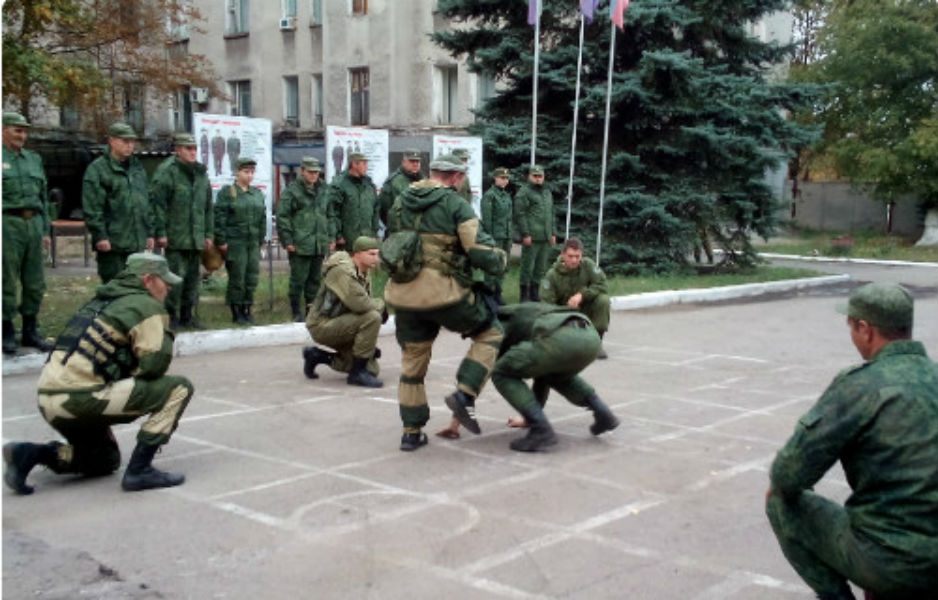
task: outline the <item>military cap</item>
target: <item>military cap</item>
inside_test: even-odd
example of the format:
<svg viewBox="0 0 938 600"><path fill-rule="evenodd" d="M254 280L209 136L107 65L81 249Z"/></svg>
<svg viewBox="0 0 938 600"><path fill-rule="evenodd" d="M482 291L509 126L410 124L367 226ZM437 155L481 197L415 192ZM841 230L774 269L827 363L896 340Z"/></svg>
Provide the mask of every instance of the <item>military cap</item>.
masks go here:
<svg viewBox="0 0 938 600"><path fill-rule="evenodd" d="M880 329L886 331L911 330L913 319L913 297L905 288L897 284L885 283L871 283L860 287L852 292L847 303L837 307L838 312L857 320L863 320Z"/></svg>
<svg viewBox="0 0 938 600"><path fill-rule="evenodd" d="M166 259L161 255L145 252L140 252L129 255L126 262L126 270L137 275L144 275L151 274L159 277L168 284L173 285L177 285L182 282L182 278L170 271Z"/></svg>
<svg viewBox="0 0 938 600"><path fill-rule="evenodd" d="M410 160L420 160L421 156L419 150L412 148L408 148L403 151L403 158Z"/></svg>
<svg viewBox="0 0 938 600"><path fill-rule="evenodd" d="M502 167L497 167L493 172L492 177L510 177L510 171L506 168Z"/></svg>
<svg viewBox="0 0 938 600"><path fill-rule="evenodd" d="M353 253L364 251L379 249L379 242L374 238L366 236L360 236L354 241L353 248Z"/></svg>
<svg viewBox="0 0 938 600"><path fill-rule="evenodd" d="M197 146L196 140L192 134L183 132L173 134L173 142L174 146L186 147L187 146Z"/></svg>
<svg viewBox="0 0 938 600"><path fill-rule="evenodd" d="M256 166L257 162L256 160L250 157L239 157L237 160L237 169L239 170L246 167L251 166Z"/></svg>
<svg viewBox="0 0 938 600"><path fill-rule="evenodd" d="M471 156L468 150L464 148L457 148L452 151L452 155L453 155L461 159L467 159Z"/></svg>
<svg viewBox="0 0 938 600"><path fill-rule="evenodd" d="M15 112L3 112L3 126L26 127L31 127L30 123L26 119L22 114Z"/></svg>
<svg viewBox="0 0 938 600"><path fill-rule="evenodd" d="M321 171L321 166L318 160L314 157L303 157L301 161L301 167L308 171Z"/></svg>
<svg viewBox="0 0 938 600"><path fill-rule="evenodd" d="M544 175L545 173L544 168L540 165L534 164L529 167L528 174L531 175Z"/></svg>
<svg viewBox="0 0 938 600"><path fill-rule="evenodd" d="M117 122L111 125L108 130L108 137L124 139L137 139L138 137L133 128L129 124Z"/></svg>
<svg viewBox="0 0 938 600"><path fill-rule="evenodd" d="M439 156L430 163L430 171L455 172L465 173L467 169L465 164L458 157L453 154L444 154Z"/></svg>
<svg viewBox="0 0 938 600"><path fill-rule="evenodd" d="M349 154L348 159L350 163L356 161L367 161L368 159L366 155L360 152L353 152Z"/></svg>

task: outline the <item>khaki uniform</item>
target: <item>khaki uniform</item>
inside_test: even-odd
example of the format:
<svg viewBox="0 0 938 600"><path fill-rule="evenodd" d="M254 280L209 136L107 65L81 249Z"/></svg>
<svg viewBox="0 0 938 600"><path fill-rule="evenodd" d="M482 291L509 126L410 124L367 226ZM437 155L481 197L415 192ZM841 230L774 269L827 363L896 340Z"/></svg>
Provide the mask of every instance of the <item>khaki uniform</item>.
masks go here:
<svg viewBox="0 0 938 600"><path fill-rule="evenodd" d="M541 282L540 293L540 300L546 304L565 305L571 297L577 293L582 293L582 301L578 310L588 317L601 336L608 330L611 306L605 274L591 258L583 257L577 269L571 270L564 265L561 255Z"/></svg>

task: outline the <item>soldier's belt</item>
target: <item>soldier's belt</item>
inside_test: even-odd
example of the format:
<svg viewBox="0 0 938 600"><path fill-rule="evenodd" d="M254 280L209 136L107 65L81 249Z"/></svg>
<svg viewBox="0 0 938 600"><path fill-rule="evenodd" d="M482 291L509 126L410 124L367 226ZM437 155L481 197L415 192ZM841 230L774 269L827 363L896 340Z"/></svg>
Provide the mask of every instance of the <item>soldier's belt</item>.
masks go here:
<svg viewBox="0 0 938 600"><path fill-rule="evenodd" d="M17 216L25 220L29 220L40 213L33 209L21 208L19 209L4 209L3 212L4 215Z"/></svg>

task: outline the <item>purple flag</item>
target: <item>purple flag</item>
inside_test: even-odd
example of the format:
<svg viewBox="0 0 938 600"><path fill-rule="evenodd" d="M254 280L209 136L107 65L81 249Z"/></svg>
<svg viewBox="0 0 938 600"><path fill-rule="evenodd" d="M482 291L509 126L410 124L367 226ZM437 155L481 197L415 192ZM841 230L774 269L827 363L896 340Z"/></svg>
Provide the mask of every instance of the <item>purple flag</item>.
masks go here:
<svg viewBox="0 0 938 600"><path fill-rule="evenodd" d="M529 0L528 19L528 23L533 26L538 22L541 12L542 8L541 4L541 0Z"/></svg>
<svg viewBox="0 0 938 600"><path fill-rule="evenodd" d="M599 0L579 0L580 9L587 22L592 23L595 11L597 7Z"/></svg>

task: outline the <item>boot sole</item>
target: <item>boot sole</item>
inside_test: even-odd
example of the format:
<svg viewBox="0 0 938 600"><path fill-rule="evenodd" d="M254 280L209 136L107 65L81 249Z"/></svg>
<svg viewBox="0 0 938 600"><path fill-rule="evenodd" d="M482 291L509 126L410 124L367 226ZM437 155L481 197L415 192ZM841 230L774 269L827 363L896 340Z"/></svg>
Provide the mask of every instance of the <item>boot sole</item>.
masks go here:
<svg viewBox="0 0 938 600"><path fill-rule="evenodd" d="M556 436L543 440L539 440L536 444L529 447L525 447L517 446L513 443L510 444L510 448L515 451L532 453L548 447L556 445L558 442ZM517 442L519 442L528 438L522 438Z"/></svg>
<svg viewBox="0 0 938 600"><path fill-rule="evenodd" d="M33 493L34 488L25 484L25 480L21 486L18 482L19 478L19 470L15 465L12 455L12 444L8 444L3 447L3 457L5 465L5 469L3 478L6 485L12 490L18 494L23 495L29 495Z"/></svg>
<svg viewBox="0 0 938 600"><path fill-rule="evenodd" d="M465 407L458 400L454 395L445 396L445 403L459 421L461 425L471 432L477 435L481 433L481 429L476 419L472 418Z"/></svg>
<svg viewBox="0 0 938 600"><path fill-rule="evenodd" d="M615 421L602 428L596 428L594 424L590 426L590 431L592 435L597 436L615 429L620 425L620 421L616 418Z"/></svg>
<svg viewBox="0 0 938 600"><path fill-rule="evenodd" d="M401 443L400 448L401 451L409 452L414 451L428 444L428 439L426 434L421 433L419 437L416 445L407 444Z"/></svg>
<svg viewBox="0 0 938 600"><path fill-rule="evenodd" d="M151 485L128 483L122 479L121 487L125 491L131 492L136 491L143 491L151 489L157 489L180 486L185 482L185 478L184 476L177 482L169 481L156 485Z"/></svg>

